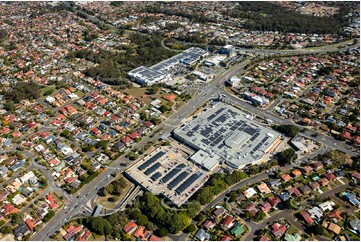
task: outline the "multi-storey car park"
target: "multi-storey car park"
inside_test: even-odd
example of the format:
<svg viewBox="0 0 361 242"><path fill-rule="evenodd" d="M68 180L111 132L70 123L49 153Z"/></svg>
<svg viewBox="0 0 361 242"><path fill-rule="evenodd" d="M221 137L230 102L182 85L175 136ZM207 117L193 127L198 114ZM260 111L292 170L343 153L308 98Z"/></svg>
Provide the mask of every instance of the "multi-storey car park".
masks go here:
<svg viewBox="0 0 361 242"><path fill-rule="evenodd" d="M164 147L164 146L157 149L142 159L137 163L126 171L126 176L135 183L140 185L145 189L156 195L162 195L172 202L175 205L179 207L183 204L207 181L208 177L207 172L203 170L199 167L186 159L181 153L170 147Z"/></svg>
<svg viewBox="0 0 361 242"><path fill-rule="evenodd" d="M270 153L281 141L281 135L277 132L254 121L251 116L230 105L220 102L212 107L204 111L191 121L174 130L174 137L199 151L191 158L194 162L198 163L208 170L212 170L219 163L224 162L233 168L240 169L250 164L254 164L262 162L266 154Z"/></svg>
<svg viewBox="0 0 361 242"><path fill-rule="evenodd" d="M160 62L150 67L141 66L128 72L130 79L142 85L147 85L145 86L151 85L156 83L165 82L171 79L171 75L167 71L182 63L188 65L192 65L198 61L203 57L207 56L209 52L197 47L193 47L186 50L179 54L167 59Z"/></svg>

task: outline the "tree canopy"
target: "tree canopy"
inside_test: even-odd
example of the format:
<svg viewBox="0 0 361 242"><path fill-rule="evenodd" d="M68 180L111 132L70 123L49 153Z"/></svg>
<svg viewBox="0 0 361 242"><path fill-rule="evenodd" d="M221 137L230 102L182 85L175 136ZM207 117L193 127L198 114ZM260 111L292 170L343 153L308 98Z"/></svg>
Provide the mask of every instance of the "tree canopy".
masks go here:
<svg viewBox="0 0 361 242"><path fill-rule="evenodd" d="M280 165L290 164L291 162L296 160L297 159L297 155L294 149L290 148L283 151L278 154L278 160Z"/></svg>
<svg viewBox="0 0 361 242"><path fill-rule="evenodd" d="M155 35L146 35L139 33L130 33L129 38L133 46L125 46L119 47L119 52L112 52L104 49L100 49L96 52L89 49L83 49L71 52L68 54L68 58L81 58L98 64L97 66L88 68L84 72L85 75L98 79L103 82L113 85L121 85L125 87L129 86L129 83L125 79L129 71L143 65L146 66L150 66L155 64L174 55L175 53L161 46L162 37Z"/></svg>
<svg viewBox="0 0 361 242"><path fill-rule="evenodd" d="M40 97L40 86L36 83L32 81L30 82L24 82L20 81L10 87L10 90L4 91L1 93L3 94L5 99L11 101L18 103L22 100L29 99L29 100L36 99Z"/></svg>
<svg viewBox="0 0 361 242"><path fill-rule="evenodd" d="M220 193L228 188L229 186L234 184L246 178L247 178L247 174L241 171L232 171L234 172L228 174L218 173L214 173L211 177L206 184L203 189L196 193L196 201L200 202L203 205L210 203L213 200L214 196Z"/></svg>
<svg viewBox="0 0 361 242"><path fill-rule="evenodd" d="M140 209L144 215L146 215L150 220L155 221L162 227L168 228L169 232L173 233L177 233L183 230L191 223L191 219L186 213L169 210L163 207L159 198L155 196L148 192L146 192L140 199Z"/></svg>
<svg viewBox="0 0 361 242"><path fill-rule="evenodd" d="M101 235L110 235L112 232L112 227L109 221L106 219L102 217L89 217L88 220L88 224L91 230Z"/></svg>
<svg viewBox="0 0 361 242"><path fill-rule="evenodd" d="M240 2L233 10L223 13L231 17L247 19L244 24L244 28L252 30L269 31L278 31L288 33L328 34L340 32L344 24L346 23L344 18L342 18L342 13L344 10L335 15L330 17L326 16L321 16L305 15L292 10L290 10L277 4L269 2L252 2L249 1L245 2Z"/></svg>
<svg viewBox="0 0 361 242"><path fill-rule="evenodd" d="M300 131L300 130L297 126L291 125L281 125L277 126L274 126L275 129L285 135L289 137L295 137Z"/></svg>

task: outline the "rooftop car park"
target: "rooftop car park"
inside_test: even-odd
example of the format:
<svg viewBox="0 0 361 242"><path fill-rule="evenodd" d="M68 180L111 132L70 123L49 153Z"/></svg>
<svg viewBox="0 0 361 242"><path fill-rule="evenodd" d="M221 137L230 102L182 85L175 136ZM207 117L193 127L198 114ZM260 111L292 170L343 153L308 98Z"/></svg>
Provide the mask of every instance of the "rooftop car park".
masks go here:
<svg viewBox="0 0 361 242"><path fill-rule="evenodd" d="M175 205L179 207L187 201L208 179L208 173L186 159L181 153L170 147L164 146L157 149L150 154L146 156L136 164L126 171L127 177L134 181L145 189L156 195L161 194L169 200Z"/></svg>

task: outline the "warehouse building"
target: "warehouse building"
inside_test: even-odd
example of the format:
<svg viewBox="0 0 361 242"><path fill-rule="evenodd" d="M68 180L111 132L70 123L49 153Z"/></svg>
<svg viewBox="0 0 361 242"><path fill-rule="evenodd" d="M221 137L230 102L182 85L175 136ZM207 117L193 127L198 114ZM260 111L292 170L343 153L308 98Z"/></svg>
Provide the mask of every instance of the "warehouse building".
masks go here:
<svg viewBox="0 0 361 242"><path fill-rule="evenodd" d="M262 161L266 154L270 153L277 145L280 142L281 136L278 132L263 126L256 122L250 119L249 115L230 105L220 102L211 108L203 112L187 124L182 126L174 131L174 137L195 149L203 151L201 158L197 157L197 153L193 156L193 160L214 160L216 154L219 158L215 160L219 162L224 162L233 168L240 169L250 164L256 164ZM213 169L213 164L206 164L207 169Z"/></svg>
<svg viewBox="0 0 361 242"><path fill-rule="evenodd" d="M142 85L150 85L167 81L169 78L168 76L162 73L143 66L141 66L129 72L128 75L129 77L130 75L131 79L138 83Z"/></svg>
<svg viewBox="0 0 361 242"><path fill-rule="evenodd" d="M186 50L181 53L170 58L160 62L150 67L142 66L128 72L128 76L131 80L136 82L142 85L147 86L152 85L157 83L166 82L171 80L171 75L167 72L181 63L188 65L192 65L198 61L202 58L208 55L208 52L200 48L196 47L193 47Z"/></svg>

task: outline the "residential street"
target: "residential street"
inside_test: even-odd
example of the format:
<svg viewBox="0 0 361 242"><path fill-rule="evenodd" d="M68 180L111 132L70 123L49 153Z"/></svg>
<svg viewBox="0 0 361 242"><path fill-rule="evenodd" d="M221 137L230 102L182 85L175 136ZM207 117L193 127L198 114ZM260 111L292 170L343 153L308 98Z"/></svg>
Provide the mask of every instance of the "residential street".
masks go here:
<svg viewBox="0 0 361 242"><path fill-rule="evenodd" d="M294 217L293 214L295 211L291 209L285 209L281 211L272 216L265 220L261 223L257 224L253 222L247 220L247 224L251 227L252 231L246 238L245 240L250 241L251 241L256 237L257 237L256 231L260 229L266 228L267 226L272 224L273 222L283 218L284 219L285 219L296 227L305 234L306 232L301 222ZM328 191L318 196L318 198L325 198L332 197L336 194L350 187L349 185L342 185L334 189ZM328 240L319 236L315 237L319 240ZM301 203L306 203L306 201L305 201ZM307 201L310 200L309 198Z"/></svg>

